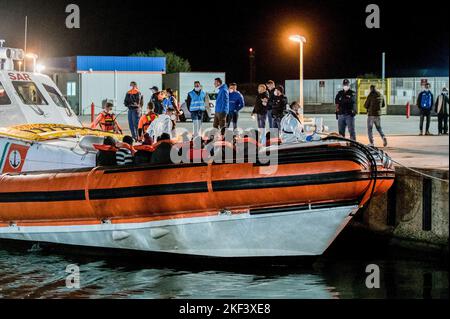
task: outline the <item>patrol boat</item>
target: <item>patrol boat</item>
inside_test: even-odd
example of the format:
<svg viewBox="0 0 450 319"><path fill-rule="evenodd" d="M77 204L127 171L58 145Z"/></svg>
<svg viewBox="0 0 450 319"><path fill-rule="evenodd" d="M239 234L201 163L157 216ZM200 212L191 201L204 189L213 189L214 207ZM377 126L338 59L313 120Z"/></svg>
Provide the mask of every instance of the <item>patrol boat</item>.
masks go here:
<svg viewBox="0 0 450 319"><path fill-rule="evenodd" d="M108 133L84 128L50 78L43 74L15 71L14 62L23 59L23 50L1 47L0 55L0 239L4 239L125 250L213 257L253 257L316 256L322 254L359 209L375 195L385 193L394 181L394 170L388 156L382 152L334 136L319 142L276 145L260 149L259 154L276 154L276 165L269 165L260 161L224 163L207 162L160 165L145 164L122 167L95 167L96 146Z"/></svg>

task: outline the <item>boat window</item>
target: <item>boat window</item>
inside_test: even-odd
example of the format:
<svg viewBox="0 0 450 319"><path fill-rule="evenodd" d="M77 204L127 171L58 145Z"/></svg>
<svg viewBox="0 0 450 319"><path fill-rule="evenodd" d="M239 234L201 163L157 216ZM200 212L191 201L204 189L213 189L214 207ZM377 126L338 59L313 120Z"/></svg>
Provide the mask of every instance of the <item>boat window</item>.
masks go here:
<svg viewBox="0 0 450 319"><path fill-rule="evenodd" d="M52 99L54 103L58 106L63 107L68 107L68 105L62 97L57 91L55 88L45 84L43 84L44 87Z"/></svg>
<svg viewBox="0 0 450 319"><path fill-rule="evenodd" d="M45 99L42 95L38 88L36 87L35 83L27 81L13 81L12 83L23 103L29 105L49 105Z"/></svg>
<svg viewBox="0 0 450 319"><path fill-rule="evenodd" d="M7 105L11 104L11 101L6 92L6 91L3 86L1 82L0 83L0 105Z"/></svg>

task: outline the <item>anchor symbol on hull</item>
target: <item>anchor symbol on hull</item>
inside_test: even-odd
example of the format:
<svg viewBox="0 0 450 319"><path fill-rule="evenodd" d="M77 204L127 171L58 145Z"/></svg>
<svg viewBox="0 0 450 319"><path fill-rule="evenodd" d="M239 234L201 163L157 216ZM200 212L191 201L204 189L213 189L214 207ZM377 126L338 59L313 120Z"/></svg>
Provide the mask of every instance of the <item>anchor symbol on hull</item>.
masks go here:
<svg viewBox="0 0 450 319"><path fill-rule="evenodd" d="M12 151L9 157L9 162L12 168L16 169L20 166L22 158L21 160L21 157L20 152L16 150Z"/></svg>

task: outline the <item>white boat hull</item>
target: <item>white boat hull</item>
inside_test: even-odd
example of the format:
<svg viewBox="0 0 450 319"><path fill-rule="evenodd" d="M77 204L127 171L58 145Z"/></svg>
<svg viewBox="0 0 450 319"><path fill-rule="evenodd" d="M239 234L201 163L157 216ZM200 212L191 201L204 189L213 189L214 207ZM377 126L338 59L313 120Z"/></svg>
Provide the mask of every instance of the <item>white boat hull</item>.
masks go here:
<svg viewBox="0 0 450 319"><path fill-rule="evenodd" d="M0 227L0 238L7 239L96 247L179 254L218 257L260 257L283 256L315 256L323 253L349 221L357 210L358 206L345 206L333 208L316 209L271 213L253 215L249 213L227 215L221 214L206 217L184 218L138 223L116 224L107 223L95 225L75 226L14 226Z"/></svg>

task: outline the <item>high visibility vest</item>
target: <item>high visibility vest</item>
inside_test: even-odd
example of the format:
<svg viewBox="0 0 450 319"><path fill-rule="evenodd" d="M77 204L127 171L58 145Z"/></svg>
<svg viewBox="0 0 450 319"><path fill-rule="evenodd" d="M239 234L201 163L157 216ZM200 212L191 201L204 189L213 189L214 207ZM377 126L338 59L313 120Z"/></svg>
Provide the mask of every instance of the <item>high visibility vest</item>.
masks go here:
<svg viewBox="0 0 450 319"><path fill-rule="evenodd" d="M189 93L189 94L191 98L190 108L190 112L195 111L205 111L205 102L206 94L202 89L199 93L198 95L194 90Z"/></svg>
<svg viewBox="0 0 450 319"><path fill-rule="evenodd" d="M145 133L150 125L158 116L156 113L151 113L153 114L146 114L145 116L147 121L144 123L142 128L144 133Z"/></svg>

